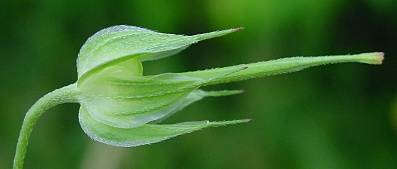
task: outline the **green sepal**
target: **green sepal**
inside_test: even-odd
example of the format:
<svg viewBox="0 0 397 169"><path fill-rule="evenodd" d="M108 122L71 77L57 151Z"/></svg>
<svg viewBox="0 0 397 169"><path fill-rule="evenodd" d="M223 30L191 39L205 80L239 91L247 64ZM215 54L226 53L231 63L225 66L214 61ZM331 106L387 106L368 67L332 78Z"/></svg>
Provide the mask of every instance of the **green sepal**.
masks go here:
<svg viewBox="0 0 397 169"><path fill-rule="evenodd" d="M171 34L161 33L146 29L133 26L121 25L106 28L96 33L87 40L80 50L77 62L77 68L79 81L87 77L88 75L105 67L111 66L117 62L128 60L135 57L141 61L154 60L166 57L174 54L199 41L224 35L239 30L237 29L231 29L195 35L190 36Z"/></svg>
<svg viewBox="0 0 397 169"><path fill-rule="evenodd" d="M79 117L80 124L85 133L91 138L96 141L110 145L122 147L132 147L149 144L160 142L180 135L190 133L202 129L210 127L214 127L223 126L234 124L244 123L249 121L248 119L240 120L227 121L215 122L203 121L187 122L175 124L145 124L141 126L133 128L119 128L111 126L98 122L90 116L90 114L84 110L84 107L81 107Z"/></svg>
<svg viewBox="0 0 397 169"><path fill-rule="evenodd" d="M245 69L236 73L225 76L216 79L209 82L204 85L209 85L239 81L250 79L282 74L294 72L302 70L307 68L329 64L356 62L360 63L373 64L377 65L382 63L383 59L383 52L373 52L371 53L365 53L349 55L320 56L310 57L294 57L284 58L273 60L239 65L220 68L216 68L204 70L188 72L180 73L180 75L192 78L199 78L203 80L211 78L240 67L245 67Z"/></svg>

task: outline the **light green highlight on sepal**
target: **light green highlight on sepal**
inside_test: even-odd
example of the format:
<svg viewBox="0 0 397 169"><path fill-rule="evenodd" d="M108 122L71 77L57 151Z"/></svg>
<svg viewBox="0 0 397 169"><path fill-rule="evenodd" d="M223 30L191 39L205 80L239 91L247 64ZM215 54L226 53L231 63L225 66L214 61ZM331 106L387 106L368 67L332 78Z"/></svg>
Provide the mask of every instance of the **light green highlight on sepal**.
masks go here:
<svg viewBox="0 0 397 169"><path fill-rule="evenodd" d="M86 82L81 87L80 103L84 106L94 119L111 126L122 128L127 128L136 127L149 122L161 119L175 113L190 104L206 96L206 93L196 89L205 84L243 70L247 67L236 67L215 75L207 79L193 78L172 73L150 76L133 76L127 79L118 79L114 77L102 78L91 83ZM213 92L212 95L226 95L235 94L226 92L220 93Z"/></svg>

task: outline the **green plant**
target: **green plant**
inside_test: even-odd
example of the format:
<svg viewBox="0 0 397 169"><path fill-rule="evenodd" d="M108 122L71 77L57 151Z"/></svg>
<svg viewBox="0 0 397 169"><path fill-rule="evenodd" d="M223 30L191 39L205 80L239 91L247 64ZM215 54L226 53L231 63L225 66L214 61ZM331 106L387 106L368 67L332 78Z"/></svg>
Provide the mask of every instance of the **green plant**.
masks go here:
<svg viewBox="0 0 397 169"><path fill-rule="evenodd" d="M100 31L88 39L81 49L77 60L78 82L49 93L37 101L28 111L23 122L18 141L14 161L14 169L22 169L30 135L35 124L41 115L50 108L63 103L80 103L79 120L82 128L87 135L97 141L114 146L131 147L159 142L173 137L206 128L246 122L250 120L238 120L215 122L203 121L187 122L175 124L157 124L157 122L170 116L192 103L208 96L224 96L241 93L239 90L207 91L199 89L200 87L292 72L319 65L348 62L355 62L371 64L381 64L384 54L380 52L349 55L311 57L294 57L262 62L212 69L180 73L168 73L157 75L143 76L142 62L152 60L160 59L176 53L199 41L224 35L240 29L231 29L189 36L159 33L147 29L130 26L114 26Z"/></svg>

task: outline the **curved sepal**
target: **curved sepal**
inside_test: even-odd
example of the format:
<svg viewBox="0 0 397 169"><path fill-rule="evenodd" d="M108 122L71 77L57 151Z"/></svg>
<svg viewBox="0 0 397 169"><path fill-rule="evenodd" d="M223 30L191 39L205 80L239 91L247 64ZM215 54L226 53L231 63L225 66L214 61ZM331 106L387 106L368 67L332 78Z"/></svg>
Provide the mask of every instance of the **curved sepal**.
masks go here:
<svg viewBox="0 0 397 169"><path fill-rule="evenodd" d="M79 79L89 72L96 70L113 63L132 58L137 58L141 61L160 59L176 53L184 49L190 45L199 41L224 35L235 31L239 29L231 29L189 36L172 34L161 33L146 29L133 26L121 25L106 28L96 33L87 40L80 50L77 62L77 70Z"/></svg>
<svg viewBox="0 0 397 169"><path fill-rule="evenodd" d="M189 133L205 128L222 126L241 123L247 122L250 120L239 120L216 122L203 121L187 122L175 124L166 124L162 125L154 124L145 124L141 126L134 128L119 128L111 126L101 123L95 120L91 117L89 113L84 110L84 107L81 107L79 117L80 124L85 133L91 138L96 141L115 146L124 147L132 147L149 144L155 143L175 137L180 135Z"/></svg>

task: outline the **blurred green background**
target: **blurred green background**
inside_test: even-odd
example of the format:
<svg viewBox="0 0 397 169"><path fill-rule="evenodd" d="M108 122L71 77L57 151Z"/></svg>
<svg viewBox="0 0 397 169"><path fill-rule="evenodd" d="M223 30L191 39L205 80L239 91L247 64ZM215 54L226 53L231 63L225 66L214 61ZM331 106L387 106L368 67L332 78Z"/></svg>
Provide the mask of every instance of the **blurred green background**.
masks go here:
<svg viewBox="0 0 397 169"><path fill-rule="evenodd" d="M95 32L108 26L121 24L134 25L169 33L184 34L193 34L234 27L246 27L243 31L196 44L179 54L160 61L145 63L145 73L178 72L247 63L297 55L318 55L341 54L381 51L387 53L383 66L375 66L360 64L344 64L319 67L292 74L247 81L214 87L218 89L245 89L245 94L221 98L209 98L194 104L169 119L168 123L196 120L218 120L252 118L253 122L236 126L207 129L156 144L134 148L116 148L93 142L81 130L77 119L78 105L61 105L44 115L33 132L26 160L27 169L209 169L354 169L397 168L397 5L394 0L234 0L167 0L154 1L144 0L137 1L23 0L0 0L0 51L1 57L0 78L0 169L11 168L17 137L25 112L39 97L52 90L76 81L75 61L79 49L86 39Z"/></svg>

